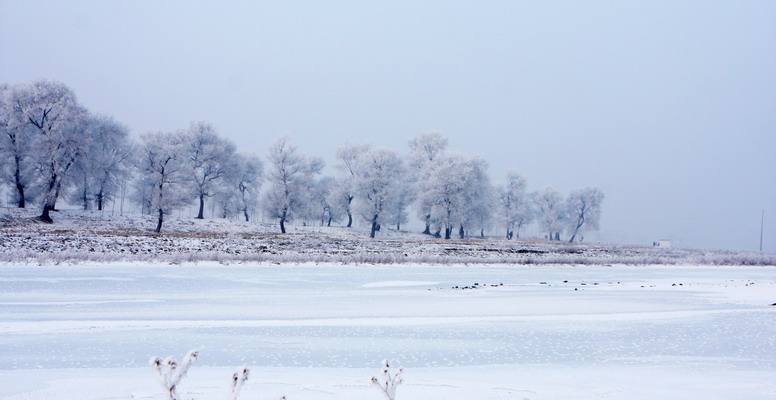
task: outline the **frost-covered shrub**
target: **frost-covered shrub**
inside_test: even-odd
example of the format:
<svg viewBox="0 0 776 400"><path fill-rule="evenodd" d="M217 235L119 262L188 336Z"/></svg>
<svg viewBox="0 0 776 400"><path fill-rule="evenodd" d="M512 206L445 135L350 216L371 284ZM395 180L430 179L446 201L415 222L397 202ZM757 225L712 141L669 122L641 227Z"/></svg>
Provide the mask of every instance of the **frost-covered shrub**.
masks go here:
<svg viewBox="0 0 776 400"><path fill-rule="evenodd" d="M233 374L232 379L230 391L230 400L236 400L238 397L243 385L247 380L250 372L248 368L244 368L241 370L237 371Z"/></svg>
<svg viewBox="0 0 776 400"><path fill-rule="evenodd" d="M183 359L180 366L173 356L162 359L155 357L150 359L149 364L153 369L158 380L168 397L168 400L179 400L177 389L180 382L186 375L192 364L197 360L199 353L195 350L190 350ZM233 373L230 384L230 390L229 399L233 400L237 399L244 383L248 380L250 370L245 367Z"/></svg>
<svg viewBox="0 0 776 400"><path fill-rule="evenodd" d="M395 400L397 386L403 382L402 375L404 369L401 367L392 375L389 363L386 359L382 363L382 374L381 378L373 377L371 380L372 384L379 388L388 400Z"/></svg>
<svg viewBox="0 0 776 400"><path fill-rule="evenodd" d="M151 358L149 362L155 373L157 379L164 389L168 396L168 400L178 400L177 388L179 383L186 375L190 367L196 360L198 356L198 351L192 350L187 353L180 366L178 364L174 357L168 357L163 360L157 357Z"/></svg>

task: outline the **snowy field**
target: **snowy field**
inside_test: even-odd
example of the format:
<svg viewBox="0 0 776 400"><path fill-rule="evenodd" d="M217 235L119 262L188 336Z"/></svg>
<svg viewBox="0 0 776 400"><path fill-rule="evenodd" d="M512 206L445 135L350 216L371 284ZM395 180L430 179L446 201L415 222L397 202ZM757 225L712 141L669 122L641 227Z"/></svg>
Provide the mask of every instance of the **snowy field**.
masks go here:
<svg viewBox="0 0 776 400"><path fill-rule="evenodd" d="M239 399L381 399L383 395L369 384L383 358L405 367L405 383L398 388L397 399L776 399L776 306L776 271L773 267L489 266L237 266L203 265L163 266L114 264L105 266L0 266L0 399L165 399L148 364L149 357L174 355L179 359L190 349L200 349L200 358L179 386L183 399L226 399L231 373L241 366L251 367L251 376Z"/></svg>

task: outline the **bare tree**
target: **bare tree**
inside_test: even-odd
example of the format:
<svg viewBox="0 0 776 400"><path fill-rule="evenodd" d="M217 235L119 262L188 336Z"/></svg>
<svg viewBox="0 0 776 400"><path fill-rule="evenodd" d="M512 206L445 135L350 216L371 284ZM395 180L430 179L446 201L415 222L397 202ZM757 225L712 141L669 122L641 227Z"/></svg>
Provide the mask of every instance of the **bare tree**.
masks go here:
<svg viewBox="0 0 776 400"><path fill-rule="evenodd" d="M604 196L603 192L594 186L581 189L575 190L568 194L567 204L569 215L569 231L572 233L568 243L573 243L577 237L578 234L584 230L598 230L601 210L601 206Z"/></svg>

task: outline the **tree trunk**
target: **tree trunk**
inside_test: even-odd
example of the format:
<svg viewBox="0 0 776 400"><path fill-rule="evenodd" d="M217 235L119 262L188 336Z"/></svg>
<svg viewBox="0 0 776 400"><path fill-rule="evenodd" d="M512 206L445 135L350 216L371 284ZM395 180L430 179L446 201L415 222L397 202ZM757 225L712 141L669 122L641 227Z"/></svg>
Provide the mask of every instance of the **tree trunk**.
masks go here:
<svg viewBox="0 0 776 400"><path fill-rule="evenodd" d="M286 233L285 224L286 217L287 215L287 211L284 210L280 219L280 223L281 233L284 234Z"/></svg>
<svg viewBox="0 0 776 400"><path fill-rule="evenodd" d="M460 225L459 228L459 237L460 239L464 239L465 237L465 231L463 225Z"/></svg>
<svg viewBox="0 0 776 400"><path fill-rule="evenodd" d="M396 229L398 233L400 231L400 227L402 225L400 225L401 223L397 221Z"/></svg>
<svg viewBox="0 0 776 400"><path fill-rule="evenodd" d="M247 207L246 207L242 210L246 222L249 222L249 214L247 212Z"/></svg>
<svg viewBox="0 0 776 400"><path fill-rule="evenodd" d="M44 205L42 213L38 218L41 221L47 223L53 223L53 219L49 216L51 211L55 210L56 193L57 183L58 179L56 174L52 174L48 181L47 188L44 199Z"/></svg>
<svg viewBox="0 0 776 400"><path fill-rule="evenodd" d="M102 212L103 208L104 193L102 189L97 193L96 197L97 203L97 210ZM115 205L115 200L114 203Z"/></svg>
<svg viewBox="0 0 776 400"><path fill-rule="evenodd" d="M377 214L375 214L372 219L370 235L371 238L375 238L375 233L377 229L377 223L379 215Z"/></svg>
<svg viewBox="0 0 776 400"><path fill-rule="evenodd" d="M38 217L38 220L42 222L49 223L53 223L53 219L50 217L50 213L53 209L53 207L51 207L47 204L45 204L43 208L42 214Z"/></svg>
<svg viewBox="0 0 776 400"><path fill-rule="evenodd" d="M23 184L17 182L16 184L16 188L18 193L19 198L18 203L18 208L24 208L26 207L24 190L24 185L21 185Z"/></svg>
<svg viewBox="0 0 776 400"><path fill-rule="evenodd" d="M327 223L327 227L330 227L332 222L332 216L330 212L328 218Z"/></svg>
<svg viewBox="0 0 776 400"><path fill-rule="evenodd" d="M83 205L83 210L88 210L89 205L88 202L88 197L87 188L85 184L84 187L83 191L81 195L81 199L83 202L82 207Z"/></svg>
<svg viewBox="0 0 776 400"><path fill-rule="evenodd" d="M199 210L196 219L204 219L204 193L200 193L199 196Z"/></svg>
<svg viewBox="0 0 776 400"><path fill-rule="evenodd" d="M348 221L347 227L350 228L352 227L353 217L352 219L351 204L354 197L352 196L348 196L348 205L347 209Z"/></svg>
<svg viewBox="0 0 776 400"><path fill-rule="evenodd" d="M445 229L445 234L444 238L447 239L451 239L451 236L452 228L448 226L446 226Z"/></svg>
<svg viewBox="0 0 776 400"><path fill-rule="evenodd" d="M159 208L158 211L158 220L155 232L159 233L161 230L163 222L164 216L164 210L161 208Z"/></svg>
<svg viewBox="0 0 776 400"><path fill-rule="evenodd" d="M430 227L430 220L431 216L427 214L425 217L425 230L421 233L430 235L431 234Z"/></svg>

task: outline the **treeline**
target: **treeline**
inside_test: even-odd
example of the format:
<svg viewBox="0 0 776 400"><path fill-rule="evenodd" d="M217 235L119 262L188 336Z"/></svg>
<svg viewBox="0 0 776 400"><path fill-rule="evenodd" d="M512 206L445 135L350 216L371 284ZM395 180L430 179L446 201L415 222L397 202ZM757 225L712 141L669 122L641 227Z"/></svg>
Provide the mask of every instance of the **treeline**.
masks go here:
<svg viewBox="0 0 776 400"><path fill-rule="evenodd" d="M77 102L74 92L62 83L42 80L30 83L0 86L0 179L11 191L14 204L22 209L32 204L41 206L40 221L53 222L50 214L61 197L84 208L102 210L106 203L126 198L157 216L156 232L161 231L165 215L186 205L199 204L197 218L203 218L206 200L221 217L250 219L257 208L278 221L280 231L285 233L287 222L300 219L327 225L340 222L350 228L358 217L369 224L371 238L385 225L400 230L413 213L424 225L424 233L444 238L478 236L495 227L507 238L518 237L525 228L535 222L549 239L560 240L564 233L570 242L581 240L583 232L598 229L603 192L590 187L573 191L565 197L550 187L528 194L525 178L513 171L507 172L504 185L492 185L485 159L449 151L447 138L437 132L422 133L410 140L405 154L364 144L343 144L336 152L338 176L321 176L324 159L303 154L284 137L269 146L265 164L257 155L237 151L233 143L219 135L212 124L197 121L175 132L148 133L138 143L131 139L125 126L110 117L92 114Z"/></svg>

